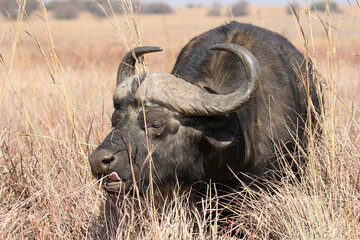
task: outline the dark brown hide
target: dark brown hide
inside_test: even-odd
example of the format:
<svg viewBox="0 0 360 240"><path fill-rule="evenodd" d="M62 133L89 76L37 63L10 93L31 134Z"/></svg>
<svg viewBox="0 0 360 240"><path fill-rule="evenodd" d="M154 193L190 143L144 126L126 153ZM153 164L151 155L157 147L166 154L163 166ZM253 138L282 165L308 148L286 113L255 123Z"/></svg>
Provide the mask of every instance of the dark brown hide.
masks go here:
<svg viewBox="0 0 360 240"><path fill-rule="evenodd" d="M133 75L133 66L135 59L145 53L159 51L160 48L152 47L140 48L128 53L123 61L131 66L120 65L117 86L114 95L114 112L112 118L113 130L99 146L89 158L93 175L98 178L107 176L104 186L110 192L118 192L120 187L113 187L117 184L127 192L135 179L141 191L146 190L149 184L149 161L146 133L150 144L153 174L156 186L166 190L178 183L182 186L188 186L199 181L210 181L232 186L236 185L234 174L241 178L246 175L271 178L273 170L280 170L276 155L279 148L286 146L289 153L296 152L295 139L304 146L306 142L305 128L307 120L316 121L309 117L308 96L316 110L320 105L311 71L311 65L297 49L285 38L273 32L252 25L232 22L200 35L191 40L181 51L171 74L155 73ZM215 109L211 99L220 99L227 98L225 106ZM249 97L238 105L231 103L238 101L243 96L234 94L241 91L245 94L250 91ZM193 102L200 102L203 108L193 111L192 106ZM248 50L238 53L229 51L229 47L241 51L242 47ZM198 101L200 95L209 99L204 102ZM252 69L253 77L246 73L246 68ZM241 54L246 58L252 59L248 64L242 59ZM210 50L215 44L217 51ZM236 107L227 108L228 104Z"/></svg>

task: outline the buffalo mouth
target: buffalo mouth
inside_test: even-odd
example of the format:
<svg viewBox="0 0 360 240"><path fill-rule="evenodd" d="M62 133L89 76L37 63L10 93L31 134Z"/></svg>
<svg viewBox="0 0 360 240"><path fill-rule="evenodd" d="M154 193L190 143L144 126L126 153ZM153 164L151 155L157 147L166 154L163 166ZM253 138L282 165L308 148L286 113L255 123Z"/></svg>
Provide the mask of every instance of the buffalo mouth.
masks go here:
<svg viewBox="0 0 360 240"><path fill-rule="evenodd" d="M131 181L122 181L121 179L116 172L113 172L103 179L102 184L103 189L110 194L128 193L126 192L128 192L132 184Z"/></svg>

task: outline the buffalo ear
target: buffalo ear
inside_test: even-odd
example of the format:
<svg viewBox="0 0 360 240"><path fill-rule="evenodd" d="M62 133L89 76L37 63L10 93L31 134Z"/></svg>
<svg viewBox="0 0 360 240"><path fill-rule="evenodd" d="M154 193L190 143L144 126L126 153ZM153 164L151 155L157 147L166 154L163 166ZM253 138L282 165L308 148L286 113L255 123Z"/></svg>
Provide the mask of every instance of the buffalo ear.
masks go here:
<svg viewBox="0 0 360 240"><path fill-rule="evenodd" d="M206 140L213 146L220 149L228 147L233 143L237 141L239 135L240 125L236 114L232 114L225 116L218 116L210 117L206 122L204 132Z"/></svg>
<svg viewBox="0 0 360 240"><path fill-rule="evenodd" d="M220 149L225 148L231 145L234 142L231 140L227 141L225 140L221 141L214 139L216 138L207 137L206 138L211 145L215 147Z"/></svg>

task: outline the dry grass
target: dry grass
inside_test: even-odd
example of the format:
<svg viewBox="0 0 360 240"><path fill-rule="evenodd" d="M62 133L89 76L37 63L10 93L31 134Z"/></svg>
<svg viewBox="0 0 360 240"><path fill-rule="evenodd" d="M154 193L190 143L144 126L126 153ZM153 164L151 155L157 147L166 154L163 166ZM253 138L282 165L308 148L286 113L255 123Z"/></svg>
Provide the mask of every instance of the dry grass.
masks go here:
<svg viewBox="0 0 360 240"><path fill-rule="evenodd" d="M116 68L125 51L140 42L134 30L124 17L103 19L95 19L84 13L77 21L54 20L43 11L29 20L23 13L15 23L2 18L0 45L1 62L0 69L0 239L30 238L35 239L64 239L97 238L104 232L119 239L231 239L230 231L241 231L245 239L356 239L360 237L360 153L359 114L360 42L360 6L355 6L342 7L342 13L306 15L304 7L300 11L300 19L298 24L295 18L287 15L285 7L252 7L249 15L236 20L262 26L284 35L300 49L313 59L318 70L323 74L326 108L322 116L323 135L320 139L310 138L309 164L303 174L303 181L297 182L289 175L280 185L274 186L271 193L265 191L255 192L248 189L234 194L233 203L227 207L236 215L225 228L215 211L223 207L210 197L204 200L204 208L211 212L212 217L193 208L188 196L179 194L155 211L151 199L138 200L131 198L121 202L119 211L106 212L102 206L109 203L91 175L86 158L93 148L100 143L110 128L111 101L115 83ZM146 15L137 17L137 21L143 45L159 45L165 49L163 53L149 55L148 61L151 71L170 71L181 48L194 36L228 21L227 17L206 17L207 9L201 8L177 9L173 15L157 16Z"/></svg>

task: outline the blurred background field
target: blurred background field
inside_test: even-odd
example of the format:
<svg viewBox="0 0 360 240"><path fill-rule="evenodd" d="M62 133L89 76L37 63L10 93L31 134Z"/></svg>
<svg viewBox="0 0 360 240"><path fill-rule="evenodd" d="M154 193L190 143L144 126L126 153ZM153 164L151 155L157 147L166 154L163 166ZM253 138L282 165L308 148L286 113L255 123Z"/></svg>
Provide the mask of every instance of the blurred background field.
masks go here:
<svg viewBox="0 0 360 240"><path fill-rule="evenodd" d="M286 37L302 52L311 57L326 79L323 85L324 91L333 97L326 96L328 123L332 138L323 140L325 156L318 155L316 161L318 178L322 184L323 166L332 180L324 185L330 192L303 193L310 189L298 187L299 198L308 204L299 208L269 195L266 201L275 201L274 206L267 208L260 213L254 210L252 216L259 221L252 225L243 227L247 237L253 239L272 238L270 232L284 239L355 239L360 237L360 174L359 169L360 150L359 118L360 90L360 4L353 2L353 6L339 5L338 10L330 13L313 11L309 14L309 7L302 5L297 7L299 22L294 14L288 11L288 6L267 6L249 5L245 16L234 16L228 7L218 6L219 16L208 15L212 7L195 6L177 7L169 14L118 15L106 17L98 17L86 11L80 11L75 19L57 19L52 11L39 10L27 18L23 13L14 20L0 15L0 147L0 237L5 239L32 238L36 239L61 238L65 239L88 238L96 232L93 224L99 225L98 216L102 215L101 206L105 197L92 178L87 163L87 156L109 131L112 102L117 67L123 55L137 45L151 45L163 47L164 52L147 55L147 61L150 71L170 72L182 47L195 36L232 20L252 24L272 30ZM230 238L219 231L213 231L211 236L202 231L194 233L191 226L197 224L206 226L206 222L183 219L173 212L187 211L175 204L170 221L159 213L164 220L158 226L151 221L145 222L141 232L134 233L130 222L123 223L122 237L153 239L160 236L164 239L187 239ZM130 21L135 18L141 38L140 42ZM271 227L271 217L282 221ZM287 192L290 196L282 195L286 199L294 200L293 193ZM287 215L283 219L280 212L288 208Z"/></svg>
<svg viewBox="0 0 360 240"><path fill-rule="evenodd" d="M165 48L162 53L149 55L149 65L152 71L170 71L181 48L193 37L210 29L235 19L240 22L249 23L272 30L286 37L301 51L305 46L296 20L293 14L288 14L288 6L248 6L248 13L244 16L236 17L230 16L229 8L219 7L221 16L208 16L209 7L176 7L171 14L142 14L137 16L138 27L141 35L142 45L155 45ZM134 43L125 44L121 32L128 34L128 29L125 15L118 15L110 17L97 17L88 12L79 12L77 19L67 19L63 20L55 19L53 11L48 11L49 25L56 50L62 65L75 69L80 68L97 68L106 79L111 79L122 56L128 49L134 47ZM360 25L359 21L360 11L359 7L353 6L338 6L339 12L331 14L332 38L332 45L334 49L334 56L342 60L341 62L359 63L358 51L360 43L359 36ZM23 22L19 42L22 52L14 55L14 67L22 65L31 59L31 66L43 65L43 58L31 36L24 32L30 32L28 23ZM311 20L311 25L317 56L321 59L326 58L328 43L326 32L328 22L325 20L326 12L312 13ZM6 63L11 55L13 41L19 24L2 16L0 30L2 34L1 43L2 53ZM42 17L34 14L30 17L35 32L40 42L45 50L50 47L50 42L47 29ZM299 13L300 23L307 37L307 41L310 41L310 30L305 6L300 6L295 10ZM130 37L127 42L132 42Z"/></svg>
<svg viewBox="0 0 360 240"><path fill-rule="evenodd" d="M149 65L152 71L170 71L181 48L193 37L207 30L228 22L233 19L241 22L254 24L274 31L288 38L298 49L303 50L304 42L294 15L288 13L288 6L249 6L248 15L232 18L229 14L229 8L220 8L221 16L208 16L209 7L178 7L170 14L142 14L137 16L137 21L143 45L152 45L164 47L163 53L148 55ZM70 19L60 20L53 18L53 12L48 12L49 24L55 48L62 65L74 70L75 74L85 70L97 72L106 81L114 79L117 65L128 48L134 47L134 43L125 44L121 32L128 34L126 20L124 15L118 15L114 17L104 18L94 16L88 12L81 12L76 19ZM357 75L357 68L351 67L360 63L358 50L360 44L359 33L360 25L359 21L360 11L359 7L353 6L339 6L340 12L331 14L332 38L332 46L334 50L334 56L340 60L341 68L337 67L337 73L342 80L350 73ZM29 73L40 67L45 63L43 57L38 50L34 41L26 32L35 31L37 36L45 51L50 48L50 41L46 25L43 21L43 17L33 14L30 19L34 28L30 31L27 22L22 23L18 44L21 50L15 53L13 67L18 68L26 67ZM325 19L326 13L313 13L311 18L312 24L312 33L314 38L317 57L321 60L326 59L328 40L326 34L327 23ZM6 63L10 60L14 38L19 26L15 21L10 21L2 16L0 30L2 34L1 43L2 55ZM299 15L300 21L309 42L310 32L305 6L301 6L297 8ZM80 78L74 77L77 83ZM346 86L343 87L342 91L346 91ZM33 74L30 78L37 78ZM346 81L339 81L340 85ZM100 87L99 92L103 91Z"/></svg>
<svg viewBox="0 0 360 240"><path fill-rule="evenodd" d="M220 16L208 16L209 7L176 7L171 14L140 14L137 18L143 45L159 45L164 47L165 54L173 53L173 61L181 48L193 37L207 30L233 20L249 23L269 29L283 35L299 48L303 47L298 26L293 14L288 14L288 6L248 6L248 13L244 16L237 17L230 16L229 8L219 7ZM81 56L87 56L93 60L102 57L101 53L104 47L109 58L104 60L106 64L117 64L112 61L113 56L118 57L117 53L124 50L123 38L119 34L117 26L111 25L116 23L115 18L123 32L127 32L124 15L117 15L113 17L97 17L88 12L80 12L76 19L55 19L53 11L49 11L48 15L53 37L60 54L67 58L77 53ZM341 50L344 55L351 56L352 50L358 48L359 42L359 8L355 6L338 6L339 11L331 14L331 23L333 30L333 44ZM328 24L324 20L326 13L321 12L312 14L312 27L316 48L326 52L327 40L323 24ZM0 29L3 35L2 40L4 47L11 45L14 30L17 26L14 21L10 21L2 16ZM42 44L47 44L48 35L43 19L33 14L30 18ZM298 6L297 10L299 14L301 25L305 28L305 33L309 34L308 18L305 6ZM22 44L31 44L31 37L21 34L21 40ZM36 57L36 48L23 48L27 51L33 51ZM25 32L29 27L25 22L22 27ZM173 65L169 65L160 70L170 70ZM64 59L62 62L72 64Z"/></svg>

